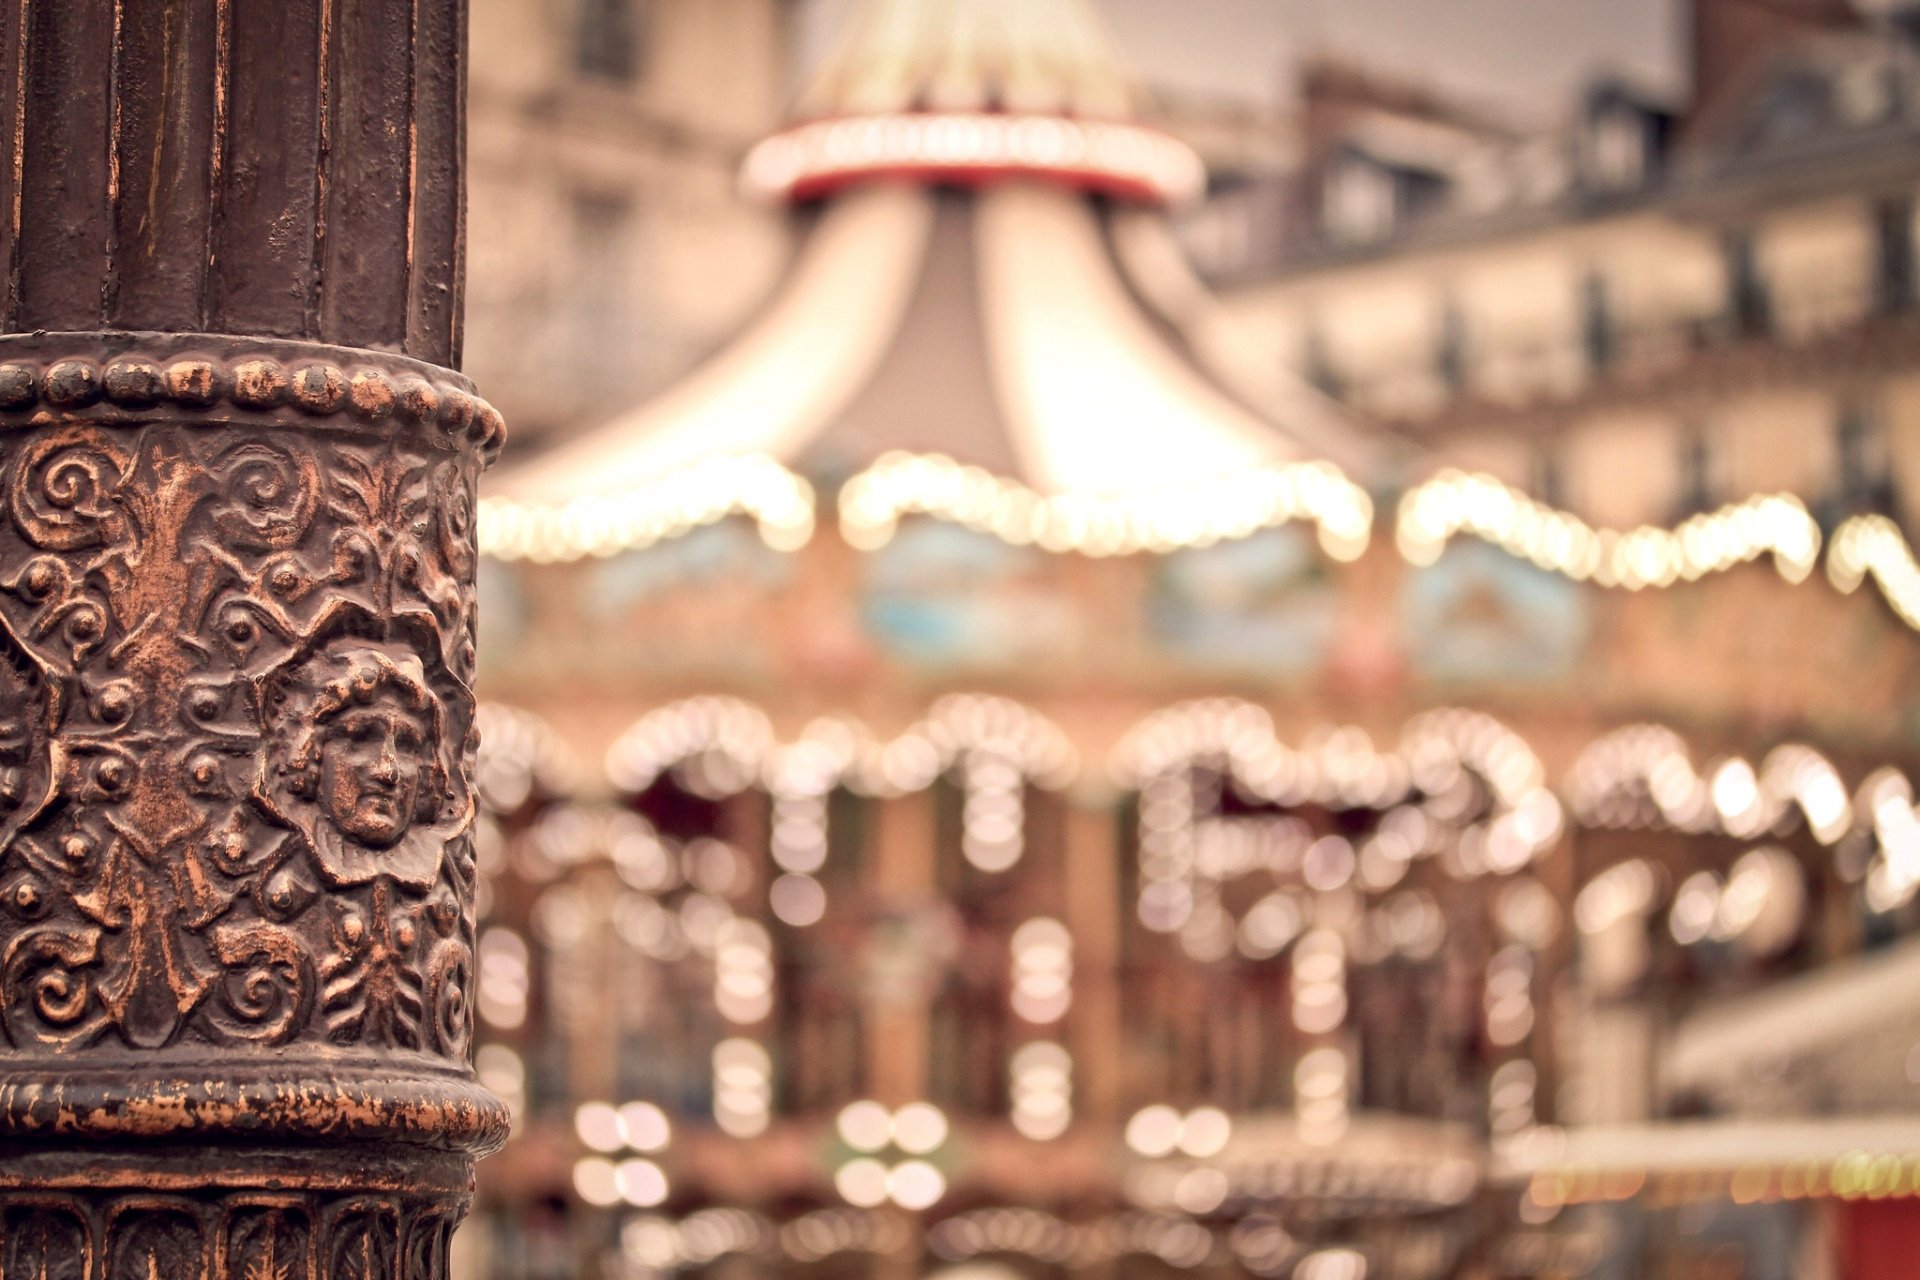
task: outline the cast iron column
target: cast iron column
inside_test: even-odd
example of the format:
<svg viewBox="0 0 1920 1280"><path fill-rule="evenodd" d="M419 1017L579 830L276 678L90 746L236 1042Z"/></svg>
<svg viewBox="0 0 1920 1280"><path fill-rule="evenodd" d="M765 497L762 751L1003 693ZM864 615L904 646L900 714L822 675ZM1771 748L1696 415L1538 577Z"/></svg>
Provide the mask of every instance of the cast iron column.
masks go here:
<svg viewBox="0 0 1920 1280"><path fill-rule="evenodd" d="M427 1280L445 1275L448 1240L470 1197L472 1160L502 1140L506 1117L468 1068L472 934L474 484L504 428L457 372L461 302L464 7L460 0L5 0L0 22L0 260L6 271L0 342L0 1280Z"/></svg>

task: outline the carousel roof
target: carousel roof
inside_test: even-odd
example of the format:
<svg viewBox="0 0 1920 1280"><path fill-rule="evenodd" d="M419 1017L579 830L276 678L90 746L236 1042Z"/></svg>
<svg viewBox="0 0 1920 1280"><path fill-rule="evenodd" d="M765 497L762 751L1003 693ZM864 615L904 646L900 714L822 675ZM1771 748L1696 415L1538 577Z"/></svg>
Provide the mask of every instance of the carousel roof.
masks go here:
<svg viewBox="0 0 1920 1280"><path fill-rule="evenodd" d="M929 511L1018 542L1101 554L1202 544L1299 517L1314 520L1330 553L1355 556L1368 540L1371 502L1340 468L1365 466L1371 450L1342 411L1246 350L1184 264L1162 211L1203 184L1200 162L1182 143L1135 122L1143 99L1084 0L877 0L801 98L796 122L752 151L743 174L749 189L794 203L801 232L789 271L770 304L719 355L661 396L500 477L482 511L482 545L503 558L567 559L641 546L733 512L752 514L775 546L805 542L813 526L812 479L840 484L840 528L856 546L884 543L903 514Z"/></svg>
<svg viewBox="0 0 1920 1280"><path fill-rule="evenodd" d="M924 0L870 5L858 17L798 100L798 114L808 117L910 111L927 108L1103 118L1132 118L1143 106L1142 94L1086 0Z"/></svg>

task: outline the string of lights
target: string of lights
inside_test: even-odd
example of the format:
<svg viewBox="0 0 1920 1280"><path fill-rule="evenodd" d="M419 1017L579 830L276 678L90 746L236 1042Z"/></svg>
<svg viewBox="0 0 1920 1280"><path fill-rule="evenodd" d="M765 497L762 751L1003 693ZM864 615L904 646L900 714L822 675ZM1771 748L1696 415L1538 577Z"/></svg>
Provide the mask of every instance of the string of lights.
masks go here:
<svg viewBox="0 0 1920 1280"><path fill-rule="evenodd" d="M1786 743L1769 752L1757 769L1743 757L1729 755L1698 769L1684 741L1669 728L1642 724L1618 729L1587 746L1569 771L1565 789L1581 823L1600 829L1664 828L1693 834L1716 833L1747 840L1787 834L1797 818L1822 846L1830 847L1845 879L1862 881L1866 905L1880 914L1900 908L1920 892L1920 819L1910 781L1895 768L1883 767L1867 775L1851 795L1832 761L1806 744ZM1769 845L1749 850L1724 876L1708 870L1689 877L1673 892L1670 926L1676 940L1686 945L1706 939L1762 945L1770 936L1752 932L1767 902L1796 919L1801 889L1794 860ZM1636 860L1599 874L1583 889L1576 905L1583 932L1596 934L1629 915L1644 915L1657 905L1652 872ZM1850 839L1866 851L1862 859L1842 858Z"/></svg>
<svg viewBox="0 0 1920 1280"><path fill-rule="evenodd" d="M713 797L735 794L758 782L780 799L817 799L840 785L869 796L892 796L922 790L950 770L960 766L969 792L1006 789L997 766L1046 789L1059 790L1079 775L1078 757L1066 735L1043 715L1009 698L955 693L936 700L924 718L893 739L881 740L859 722L841 716L817 718L792 742L779 743L764 711L735 698L703 696L686 699L649 712L625 731L606 753L609 780L623 792L642 792L669 769L696 794Z"/></svg>
<svg viewBox="0 0 1920 1280"><path fill-rule="evenodd" d="M1047 789L1064 789L1080 775L1079 757L1061 729L1038 711L1005 697L956 693L937 699L925 717L894 739L882 741L852 718L814 720L793 742L781 743L764 711L742 700L712 695L683 699L643 715L606 752L607 777L621 792L642 792L668 769L698 794L721 797L763 784L778 798L814 803L838 785L872 797L919 791L977 750L989 749L1021 777ZM1558 835L1559 812L1541 760L1520 735L1486 714L1450 707L1410 719L1396 748L1381 752L1358 727L1323 728L1297 749L1279 741L1271 715L1251 702L1227 698L1188 701L1150 714L1125 733L1109 755L1108 777L1120 789L1135 792L1204 760L1221 762L1250 794L1281 804L1391 805L1416 788L1444 791L1456 766L1485 777L1499 804L1515 811L1533 805L1531 822ZM1697 767L1685 739L1667 726L1643 722L1614 729L1586 744L1555 788L1582 825L1616 829L1653 826L1750 838L1776 831L1795 814L1824 845L1835 845L1848 833L1885 827L1889 795L1912 801L1906 778L1886 768L1868 776L1851 796L1838 769L1824 753L1802 743L1783 743L1755 763L1734 755ZM559 735L536 716L501 704L483 703L478 713L486 732L476 768L485 809L498 814L516 809L536 783L558 795L582 774Z"/></svg>
<svg viewBox="0 0 1920 1280"><path fill-rule="evenodd" d="M484 497L477 506L476 534L482 553L505 561L562 562L643 549L731 515L752 516L765 543L776 550L796 550L812 539L816 503L810 483L769 456L715 454L699 459L636 488L619 493L587 495L557 504L526 502L504 497Z"/></svg>
<svg viewBox="0 0 1920 1280"><path fill-rule="evenodd" d="M1579 1150L1570 1133L1546 1125L1505 1146L1499 1158L1503 1176L1526 1176L1525 1199L1545 1208L1648 1197L1655 1203L1672 1204L1725 1199L1740 1205L1820 1199L1877 1201L1920 1194L1920 1158L1893 1134L1882 1144L1865 1144L1834 1153L1806 1154L1797 1159L1739 1159L1733 1152L1721 1151L1691 1159L1686 1163L1658 1161L1650 1168L1622 1143L1622 1151Z"/></svg>
<svg viewBox="0 0 1920 1280"><path fill-rule="evenodd" d="M1898 616L1911 628L1920 629L1920 562L1896 523L1882 514L1854 516L1840 524L1832 538L1826 564L1829 579L1843 593L1853 593L1866 577L1872 578Z"/></svg>
<svg viewBox="0 0 1920 1280"><path fill-rule="evenodd" d="M1024 484L937 454L889 453L847 481L839 493L841 533L857 549L874 550L890 541L903 515L924 513L1016 544L1101 557L1211 545L1299 519L1317 524L1322 547L1337 560L1355 560L1370 541L1373 506L1368 494L1329 462L1302 462L1251 469L1203 488L1124 498L1076 494L1043 495Z"/></svg>
<svg viewBox="0 0 1920 1280"><path fill-rule="evenodd" d="M1433 563L1456 534L1470 533L1547 569L1583 581L1631 590L1689 582L1771 553L1776 570L1789 584L1803 582L1815 563L1820 547L1819 528L1798 498L1786 494L1758 495L1688 519L1669 530L1646 524L1627 532L1594 527L1572 514L1533 499L1491 476L1447 470L1406 492L1400 505L1395 539L1403 555L1416 566Z"/></svg>
<svg viewBox="0 0 1920 1280"><path fill-rule="evenodd" d="M1382 752L1358 727L1346 726L1320 732L1299 750L1280 742L1266 711L1238 699L1204 699L1178 705L1149 716L1124 736L1112 755L1111 776L1124 789L1142 791L1209 760L1224 766L1236 785L1255 798L1282 805L1314 803L1385 809L1401 802L1416 790L1435 797L1452 791L1462 768L1484 777L1494 797L1495 811L1485 826L1487 869L1510 872L1524 865L1559 837L1562 821L1559 802L1546 787L1544 767L1523 738L1490 716L1462 709L1442 709L1420 715L1408 723L1398 747ZM1170 831L1179 825L1171 814L1148 818L1143 805L1143 823Z"/></svg>
<svg viewBox="0 0 1920 1280"><path fill-rule="evenodd" d="M1837 769L1822 753L1802 744L1784 744L1767 754L1759 768L1735 755L1715 761L1703 771L1694 765L1685 742L1671 729L1649 723L1618 728L1586 746L1567 774L1565 790L1578 817L1589 826L1616 828L1662 826L1695 834L1712 831L1748 839L1779 828L1795 809L1822 844L1834 845L1866 815L1856 815Z"/></svg>
<svg viewBox="0 0 1920 1280"><path fill-rule="evenodd" d="M480 703L475 716L480 743L475 762L475 782L482 804L496 815L518 810L536 790L552 796L575 793L585 776L580 764L559 733L538 715L502 703Z"/></svg>
<svg viewBox="0 0 1920 1280"><path fill-rule="evenodd" d="M1128 1210L1077 1223L1034 1208L990 1206L972 1209L939 1220L926 1231L927 1248L944 1261L956 1263L984 1255L1015 1256L1072 1269L1101 1264L1128 1255L1150 1257L1179 1270L1193 1270L1218 1259L1234 1259L1262 1276L1289 1275L1308 1280L1354 1279L1366 1273L1360 1252L1346 1245L1299 1240L1272 1218L1256 1217L1230 1227L1213 1228L1180 1213ZM677 1219L654 1213L634 1215L620 1229L621 1254L635 1265L661 1271L701 1267L724 1256L777 1257L813 1263L843 1253L895 1254L913 1243L908 1218L887 1208L816 1209L780 1223L757 1211L734 1208L704 1209Z"/></svg>
<svg viewBox="0 0 1920 1280"><path fill-rule="evenodd" d="M1173 492L1129 499L1038 492L1022 483L941 455L890 453L849 479L838 496L842 536L857 549L876 550L891 541L904 515L928 515L1017 544L1104 557L1209 546L1298 520L1314 521L1323 550L1338 561L1356 560L1372 540L1373 501L1329 462L1299 462L1224 478L1201 493ZM1805 582L1821 552L1820 530L1800 499L1790 494L1756 495L1664 528L1647 524L1627 531L1599 528L1486 475L1447 470L1407 491L1398 508L1395 542L1404 559L1417 567L1432 564L1455 536L1470 534L1572 579L1631 590L1693 582L1769 555L1783 581ZM582 497L556 505L488 496L478 504L477 531L482 553L504 561L563 562L640 550L734 515L751 517L767 547L790 552L810 543L817 522L814 489L805 479L766 455L713 455L625 493ZM1920 631L1920 561L1897 524L1883 515L1861 515L1841 523L1827 548L1827 577L1845 594L1872 578L1903 623Z"/></svg>

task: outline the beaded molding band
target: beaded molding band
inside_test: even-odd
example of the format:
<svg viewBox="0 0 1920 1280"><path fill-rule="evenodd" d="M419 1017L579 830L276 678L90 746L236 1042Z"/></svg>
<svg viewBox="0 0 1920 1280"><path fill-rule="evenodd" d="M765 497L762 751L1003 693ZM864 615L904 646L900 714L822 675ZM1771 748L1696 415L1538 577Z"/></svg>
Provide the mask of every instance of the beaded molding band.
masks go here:
<svg viewBox="0 0 1920 1280"><path fill-rule="evenodd" d="M203 413L229 407L252 414L291 410L311 418L343 414L367 424L394 418L405 424L439 427L450 438L471 440L490 462L505 441L504 418L457 373L396 354L312 343L247 340L243 351L225 358L212 353L238 345L229 336L190 334L126 334L126 350L105 360L69 355L74 346L99 345L99 335L37 334L0 336L0 421L22 418L38 424L56 417L111 421L133 419L157 407L168 406Z"/></svg>

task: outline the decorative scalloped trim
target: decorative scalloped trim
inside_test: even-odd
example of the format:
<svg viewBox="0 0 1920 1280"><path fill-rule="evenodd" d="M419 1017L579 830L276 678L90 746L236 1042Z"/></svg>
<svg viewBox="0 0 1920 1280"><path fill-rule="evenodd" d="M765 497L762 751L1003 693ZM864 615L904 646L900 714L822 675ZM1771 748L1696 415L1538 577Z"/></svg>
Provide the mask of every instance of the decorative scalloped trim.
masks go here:
<svg viewBox="0 0 1920 1280"><path fill-rule="evenodd" d="M1021 175L1039 176L1123 198L1160 203L1180 203L1196 198L1205 187L1205 167L1190 147L1162 131L1123 121L965 111L904 113L820 119L797 124L757 143L747 155L741 178L748 191L765 198L810 199L857 180L885 177L917 178L923 181L983 182Z"/></svg>

